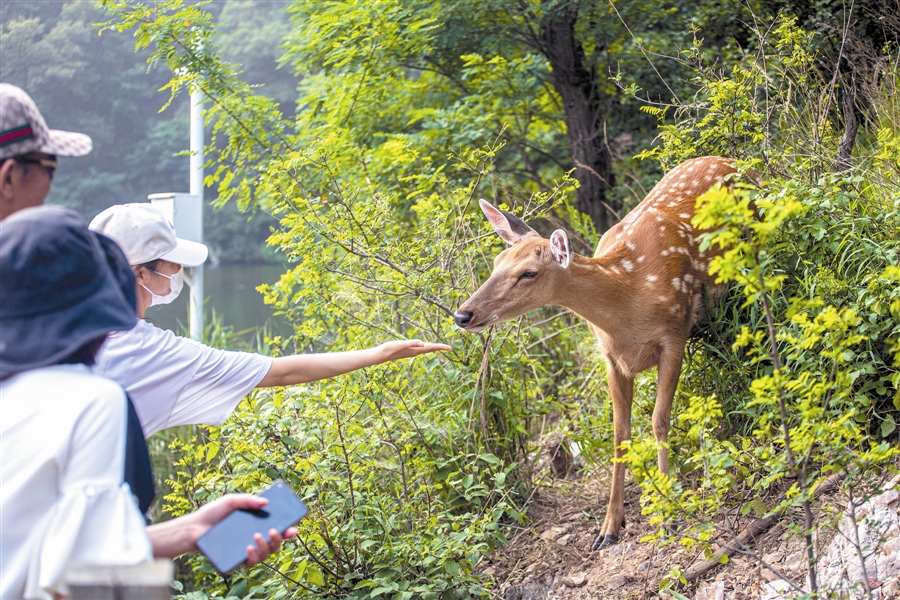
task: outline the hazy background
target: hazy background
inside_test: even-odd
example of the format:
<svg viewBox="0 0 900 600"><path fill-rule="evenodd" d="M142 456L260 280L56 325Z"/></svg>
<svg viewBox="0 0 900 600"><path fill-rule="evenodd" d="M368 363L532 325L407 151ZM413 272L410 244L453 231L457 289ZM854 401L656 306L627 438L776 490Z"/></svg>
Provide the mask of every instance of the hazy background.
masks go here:
<svg viewBox="0 0 900 600"><path fill-rule="evenodd" d="M188 156L175 156L189 149L189 96L181 94L165 112L158 112L170 95L159 90L169 78L167 69L148 69L147 54L135 54L132 33L99 32L91 26L107 17L91 0L69 2L5 0L0 4L0 80L22 87L32 96L50 127L88 133L95 146L87 157L63 158L47 203L69 206L88 219L112 204L147 201L148 193L189 190ZM277 280L285 257L264 244L276 220L262 211L242 215L232 203L219 210L209 206L216 198L215 189L205 189L204 233L212 255L206 271L207 303L237 330L261 326L273 316L254 287ZM279 101L285 114L294 112L296 79L288 69L277 69L281 39L290 27L283 0L258 1L226 1L206 5L221 25L218 42L226 59L240 65L248 82L263 85L263 93ZM177 321L187 322L187 291L171 306L150 309L147 315L163 327L176 328ZM277 330L286 330L286 323L276 318L273 322Z"/></svg>

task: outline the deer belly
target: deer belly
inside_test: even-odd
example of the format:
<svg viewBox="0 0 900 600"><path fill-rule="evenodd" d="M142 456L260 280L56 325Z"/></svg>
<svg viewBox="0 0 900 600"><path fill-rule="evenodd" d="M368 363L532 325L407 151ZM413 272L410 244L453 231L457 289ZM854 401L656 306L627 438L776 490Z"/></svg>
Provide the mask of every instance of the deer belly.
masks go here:
<svg viewBox="0 0 900 600"><path fill-rule="evenodd" d="M658 364L662 350L661 344L657 341L644 342L623 337L619 339L609 334L592 325L591 328L598 339L601 350L609 363L613 362L621 373L631 377Z"/></svg>

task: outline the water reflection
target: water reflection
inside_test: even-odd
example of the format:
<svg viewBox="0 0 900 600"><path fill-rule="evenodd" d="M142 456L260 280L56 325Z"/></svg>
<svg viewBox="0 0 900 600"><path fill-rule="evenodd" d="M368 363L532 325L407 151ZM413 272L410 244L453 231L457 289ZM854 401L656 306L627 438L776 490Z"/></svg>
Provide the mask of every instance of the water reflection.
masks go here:
<svg viewBox="0 0 900 600"><path fill-rule="evenodd" d="M222 264L215 266L206 265L204 283L208 318L210 306L221 317L224 324L232 326L235 331L252 330L241 337L251 339L255 331L267 324L274 334L289 335L292 329L283 316L274 316L272 307L266 305L260 292L255 289L258 285L275 283L286 268L278 264L248 265L243 264L231 265ZM170 305L151 307L146 312L146 317L161 327L172 330L181 335L187 335L189 287L185 285L184 289L177 299Z"/></svg>

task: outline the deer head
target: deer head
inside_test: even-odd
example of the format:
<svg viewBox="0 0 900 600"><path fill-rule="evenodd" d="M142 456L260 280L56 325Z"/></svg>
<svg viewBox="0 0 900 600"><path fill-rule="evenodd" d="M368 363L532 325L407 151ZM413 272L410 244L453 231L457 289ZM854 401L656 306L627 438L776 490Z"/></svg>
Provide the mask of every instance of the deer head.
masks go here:
<svg viewBox="0 0 900 600"><path fill-rule="evenodd" d="M561 278L572 261L573 254L567 234L561 229L554 231L548 240L543 238L519 218L496 208L483 199L478 201L485 215L497 234L511 245L495 258L493 272L472 297L454 313L454 321L460 327L470 332L477 332L490 325L518 317L533 309L552 303Z"/></svg>

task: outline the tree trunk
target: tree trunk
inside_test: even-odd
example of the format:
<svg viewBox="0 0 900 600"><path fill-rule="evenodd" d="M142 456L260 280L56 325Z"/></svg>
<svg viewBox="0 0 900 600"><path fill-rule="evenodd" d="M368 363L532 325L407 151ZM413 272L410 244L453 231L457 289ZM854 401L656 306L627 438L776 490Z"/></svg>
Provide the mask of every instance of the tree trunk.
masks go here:
<svg viewBox="0 0 900 600"><path fill-rule="evenodd" d="M600 91L596 81L596 75L585 66L586 60L584 49L575 35L577 12L576 4L572 3L549 16L542 31L542 49L552 68L552 83L562 99L575 170L573 175L580 183L576 200L576 209L590 216L598 231L605 231L618 221L617 206L612 206L607 197L607 193L613 185L612 158L605 142L604 131L605 114L604 101L609 101Z"/></svg>

